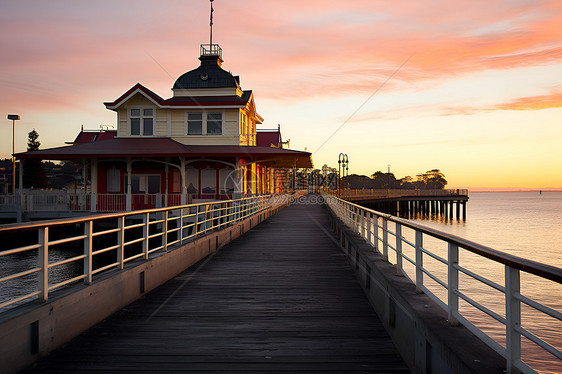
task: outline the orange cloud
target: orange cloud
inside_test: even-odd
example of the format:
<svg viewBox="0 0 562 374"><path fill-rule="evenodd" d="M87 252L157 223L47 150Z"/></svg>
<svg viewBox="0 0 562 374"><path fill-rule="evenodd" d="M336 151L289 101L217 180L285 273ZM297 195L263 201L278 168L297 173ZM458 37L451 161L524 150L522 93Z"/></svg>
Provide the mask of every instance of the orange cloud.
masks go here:
<svg viewBox="0 0 562 374"><path fill-rule="evenodd" d="M455 107L444 107L442 116L465 115L471 115L480 112L487 112L497 110L518 110L522 111L527 110L540 110L554 108L562 108L562 92L553 92L552 94L546 95L523 97L503 103L482 107L461 106Z"/></svg>
<svg viewBox="0 0 562 374"><path fill-rule="evenodd" d="M547 95L530 97L524 97L507 103L501 104L496 106L497 109L508 110L537 110L553 108L562 108L562 92Z"/></svg>

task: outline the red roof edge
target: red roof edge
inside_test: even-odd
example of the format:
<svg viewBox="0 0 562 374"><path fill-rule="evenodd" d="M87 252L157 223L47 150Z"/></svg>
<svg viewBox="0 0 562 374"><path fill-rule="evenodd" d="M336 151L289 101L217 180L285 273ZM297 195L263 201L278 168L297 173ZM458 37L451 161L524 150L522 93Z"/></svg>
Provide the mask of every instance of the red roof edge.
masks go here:
<svg viewBox="0 0 562 374"><path fill-rule="evenodd" d="M160 105L164 104L165 100L155 93L141 84L137 83L113 102L103 102L107 109L116 109L124 100L130 96L136 91L144 93L147 97L151 99Z"/></svg>

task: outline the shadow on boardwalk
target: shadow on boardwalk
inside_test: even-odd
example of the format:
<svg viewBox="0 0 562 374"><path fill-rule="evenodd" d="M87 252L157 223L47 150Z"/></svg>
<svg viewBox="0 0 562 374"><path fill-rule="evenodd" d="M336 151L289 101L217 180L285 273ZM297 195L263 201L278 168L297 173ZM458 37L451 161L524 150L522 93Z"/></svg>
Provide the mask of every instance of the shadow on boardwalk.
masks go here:
<svg viewBox="0 0 562 374"><path fill-rule="evenodd" d="M328 216L322 205L301 203L287 208L193 267L86 332L24 372L29 373L70 372L118 373L123 372L147 373L188 372L292 373L299 372L350 372L409 373L407 368L364 295L347 260L329 233Z"/></svg>

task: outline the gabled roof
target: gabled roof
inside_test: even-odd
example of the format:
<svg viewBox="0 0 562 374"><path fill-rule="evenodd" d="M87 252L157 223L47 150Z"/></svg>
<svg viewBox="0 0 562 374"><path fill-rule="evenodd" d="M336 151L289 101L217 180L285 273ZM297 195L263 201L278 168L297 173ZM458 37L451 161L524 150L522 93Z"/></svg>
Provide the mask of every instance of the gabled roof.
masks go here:
<svg viewBox="0 0 562 374"><path fill-rule="evenodd" d="M311 153L294 150L257 146L219 145L184 145L170 138L114 138L100 142L86 143L35 151L31 151L15 154L16 158L23 159L62 160L93 158L100 159L136 157L137 158L168 157L236 157L245 158L248 162L263 161L269 161L277 166L289 167L295 165L300 168L312 168Z"/></svg>
<svg viewBox="0 0 562 374"><path fill-rule="evenodd" d="M123 103L132 97L136 94L139 93L146 97L156 105L160 105L166 101L158 95L141 84L137 83L113 102L104 102L104 105L109 109L115 109Z"/></svg>
<svg viewBox="0 0 562 374"><path fill-rule="evenodd" d="M164 99L138 82L137 84L130 89L114 101L104 103L107 109L116 110L124 103L134 96L138 94L142 95L160 108L211 108L244 108L253 98L252 91L244 91L242 97L235 95L213 96L197 96L173 97L168 99Z"/></svg>

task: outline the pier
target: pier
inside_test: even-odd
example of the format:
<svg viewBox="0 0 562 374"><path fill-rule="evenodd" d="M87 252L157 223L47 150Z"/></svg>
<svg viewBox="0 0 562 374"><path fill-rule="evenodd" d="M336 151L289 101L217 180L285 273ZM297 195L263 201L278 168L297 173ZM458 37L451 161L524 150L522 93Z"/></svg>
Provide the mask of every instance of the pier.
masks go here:
<svg viewBox="0 0 562 374"><path fill-rule="evenodd" d="M557 358L561 352L521 327L521 307L523 303L560 320L560 312L520 295L519 272L524 271L562 284L561 269L510 256L459 238L327 195L263 197L142 211L0 227L0 234L21 230L38 230L40 242L5 251L1 255L38 250L44 266L1 278L1 282L37 272L40 286L24 297L32 301L0 312L0 354L7 374L23 369L25 373L93 370L97 372L145 371L294 372L324 371L355 372L474 373L533 372L521 359L521 338L531 339ZM468 321L458 308L460 300L469 301L506 325L507 345L502 346ZM477 279L501 291L507 301L504 311L491 311L461 290L460 274ZM505 265L505 286L459 265L460 251L468 251ZM48 249L71 240L84 244L84 254L55 263L48 260ZM84 273L56 284L45 270L73 261L83 262ZM79 227L85 234L49 238L48 234L64 223ZM448 244L448 253L441 254L423 244L430 237ZM93 266L92 257L106 253L116 254L116 263ZM118 244L102 248L91 238L112 235ZM431 258L445 264L445 274L430 270L426 262ZM448 290L442 299L429 283L437 282Z"/></svg>
<svg viewBox="0 0 562 374"><path fill-rule="evenodd" d="M257 372L303 372L316 371L409 373L407 367L361 289L352 269L330 233L328 218L320 204L289 207L254 228L243 237L220 248L210 256L68 344L24 373L75 372L89 371L102 372L196 372L207 371L252 373Z"/></svg>
<svg viewBox="0 0 562 374"><path fill-rule="evenodd" d="M345 189L339 192L339 196L343 199L356 203L371 209L404 218L431 217L440 217L446 220L466 220L466 204L468 200L468 190L462 189L420 190L396 189L374 189L353 190Z"/></svg>

